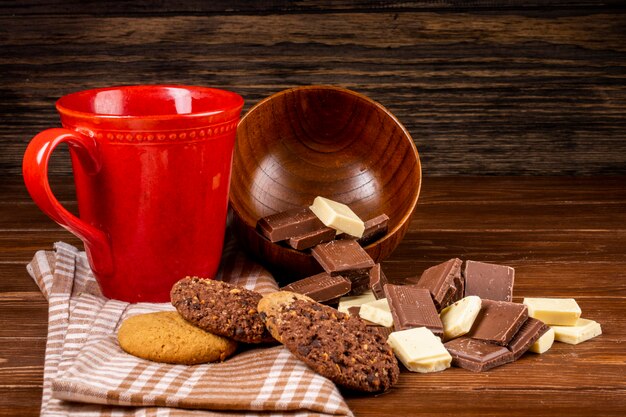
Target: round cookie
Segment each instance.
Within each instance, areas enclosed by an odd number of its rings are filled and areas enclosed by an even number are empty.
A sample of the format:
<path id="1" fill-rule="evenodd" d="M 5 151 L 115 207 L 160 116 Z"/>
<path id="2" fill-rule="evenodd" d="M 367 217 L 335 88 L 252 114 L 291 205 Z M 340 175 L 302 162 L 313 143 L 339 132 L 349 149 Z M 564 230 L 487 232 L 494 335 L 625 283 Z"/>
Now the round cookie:
<path id="1" fill-rule="evenodd" d="M 259 302 L 258 309 L 264 319 L 266 327 L 272 336 L 277 340 L 282 343 L 282 340 L 278 331 L 279 326 L 276 322 L 282 309 L 296 300 L 303 300 L 312 302 L 316 302 L 308 296 L 293 292 L 287 291 L 279 291 L 265 295 Z"/>
<path id="2" fill-rule="evenodd" d="M 290 298 L 284 294 L 275 295 L 269 294 L 259 304 L 259 310 L 265 315 L 267 327 L 293 354 L 314 370 L 339 385 L 358 391 L 375 392 L 387 390 L 397 382 L 399 377 L 399 369 L 397 361 L 391 349 L 381 334 L 368 330 L 364 322 L 358 318 L 342 313 L 331 307 L 303 299 L 294 294 Z"/>
<path id="3" fill-rule="evenodd" d="M 261 317 L 257 310 L 257 304 L 263 296 L 259 293 L 219 281 L 212 280 L 195 277 L 186 277 L 175 284 L 171 291 L 171 302 L 184 319 L 206 331 L 246 343 L 259 343 L 276 341 L 267 330 Z"/>
<path id="4" fill-rule="evenodd" d="M 135 315 L 123 321 L 118 331 L 118 341 L 121 348 L 129 354 L 145 359 L 157 362 L 191 365 L 210 362 L 223 361 L 235 352 L 237 345 L 235 341 L 209 333 L 192 325 L 182 318 L 177 312 L 169 311 Z"/>

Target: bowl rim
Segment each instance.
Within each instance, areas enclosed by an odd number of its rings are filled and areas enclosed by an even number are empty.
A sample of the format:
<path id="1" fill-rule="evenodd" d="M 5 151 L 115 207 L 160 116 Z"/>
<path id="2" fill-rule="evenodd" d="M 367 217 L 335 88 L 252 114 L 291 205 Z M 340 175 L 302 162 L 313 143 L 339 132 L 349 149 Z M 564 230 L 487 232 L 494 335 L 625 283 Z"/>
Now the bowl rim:
<path id="1" fill-rule="evenodd" d="M 405 127 L 388 109 L 378 102 L 361 93 L 342 87 L 330 85 L 321 85 L 311 85 L 292 87 L 273 94 L 265 98 L 253 105 L 239 121 L 238 128 L 245 121 L 250 114 L 267 102 L 295 91 L 308 90 L 332 90 L 354 96 L 376 107 L 383 112 L 394 121 L 397 126 L 401 129 L 411 148 L 416 161 L 419 180 L 418 187 L 410 206 L 410 208 L 398 222 L 394 228 L 390 230 L 382 237 L 365 246 L 364 249 L 372 248 L 390 238 L 400 231 L 405 223 L 409 221 L 416 208 L 420 193 L 423 180 L 422 169 L 418 151 L 414 141 L 410 133 Z M 262 239 L 263 237 L 256 229 L 256 225 L 249 225 L 241 214 L 232 202 L 232 192 L 229 192 L 229 200 L 231 208 L 235 213 L 237 218 L 241 220 L 246 227 L 251 227 Z M 299 254 L 311 256 L 310 255 L 286 246 L 282 249 Z"/>

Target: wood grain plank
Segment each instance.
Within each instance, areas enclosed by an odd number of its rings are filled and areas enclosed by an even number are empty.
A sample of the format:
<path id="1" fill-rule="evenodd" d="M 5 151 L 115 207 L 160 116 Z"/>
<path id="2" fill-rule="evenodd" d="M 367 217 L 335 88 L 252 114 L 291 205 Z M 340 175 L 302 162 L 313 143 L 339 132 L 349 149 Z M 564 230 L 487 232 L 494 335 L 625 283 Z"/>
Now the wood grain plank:
<path id="1" fill-rule="evenodd" d="M 522 45 L 539 41 L 557 44 L 573 44 L 597 50 L 626 50 L 620 31 L 611 25 L 624 18 L 618 14 L 606 14 L 598 13 L 591 16 L 574 16 L 561 19 L 537 19 L 518 16 L 513 13 L 496 15 L 486 14 L 471 15 L 473 24 L 468 28 L 466 14 L 409 13 L 394 15 L 373 13 L 326 14 L 301 16 L 297 14 L 258 16 L 193 16 L 141 18 L 132 17 L 110 18 L 106 17 L 88 19 L 92 27 L 84 28 L 84 21 L 70 17 L 57 17 L 52 21 L 47 17 L 32 16 L 29 31 L 17 30 L 18 19 L 2 18 L 4 25 L 2 32 L 7 34 L 9 51 L 16 53 L 14 46 L 33 44 L 37 40 L 39 45 L 54 45 L 62 38 L 74 35 L 76 43 L 72 48 L 85 44 L 106 40 L 112 43 L 107 46 L 142 44 L 155 40 L 157 35 L 166 35 L 166 41 L 187 41 L 193 44 L 208 43 L 214 45 L 226 43 L 257 44 L 274 45 L 278 40 L 287 39 L 295 43 L 306 43 L 314 39 L 330 44 L 357 44 L 375 48 L 383 46 L 390 47 L 414 46 L 419 38 L 438 44 L 445 45 L 477 38 L 486 43 L 491 42 L 506 45 Z M 372 18 L 372 23 L 395 22 L 382 35 L 358 24 Z M 47 34 L 45 25 L 54 24 L 57 32 Z M 199 23 L 216 23 L 201 31 Z M 460 34 L 460 28 L 470 29 L 470 33 Z M 544 32 L 533 31 L 540 26 L 545 27 Z M 267 24 L 257 27 L 253 26 L 260 21 Z M 581 30 L 581 24 L 593 32 Z M 109 33 L 98 30 L 105 27 L 109 29 Z M 128 28 L 133 28 L 134 32 L 128 32 Z M 23 51 L 19 56 L 27 57 Z M 31 61 L 37 62 L 36 56 Z M 278 23 L 287 25 L 282 27 Z"/>
<path id="2" fill-rule="evenodd" d="M 523 261 L 519 262 L 505 262 L 516 269 L 515 295 L 521 297 L 553 296 L 558 294 L 576 298 L 581 297 L 591 297 L 614 296 L 626 297 L 626 264 L 611 262 L 566 262 L 562 263 Z M 0 263 L 0 299 L 10 297 L 21 297 L 31 299 L 40 299 L 39 289 L 26 272 L 26 262 L 21 263 Z M 399 261 L 393 258 L 383 263 L 383 269 L 387 277 L 393 282 L 402 283 L 409 277 L 421 275 L 423 271 L 436 263 L 425 261 Z M 588 280 L 591 275 L 594 280 Z"/>
<path id="3" fill-rule="evenodd" d="M 0 379 L 0 386 L 38 386 L 42 384 L 43 380 L 43 370 L 46 339 L 45 337 L 20 337 L 6 338 L 0 337 Z"/>
<path id="4" fill-rule="evenodd" d="M 515 295 L 521 297 L 528 297 L 551 296 L 559 294 L 575 298 L 584 297 L 618 296 L 626 297 L 626 264 L 610 262 L 567 262 L 563 263 L 545 262 L 539 263 L 523 262 L 506 262 L 506 264 L 514 267 L 516 271 Z M 39 289 L 25 271 L 25 263 L 0 263 L 0 293 L 4 294 L 1 298 L 9 294 L 13 297 L 26 297 L 30 299 L 40 298 Z M 425 269 L 436 264 L 428 261 L 399 261 L 394 259 L 383 262 L 383 269 L 386 275 L 392 282 L 403 283 L 406 278 L 420 275 Z M 588 280 L 591 275 L 594 280 Z"/>
<path id="5" fill-rule="evenodd" d="M 18 386 L 14 387 L 6 387 L 0 386 L 0 416 L 5 417 L 14 417 L 18 416 L 25 417 L 36 417 L 40 415 L 40 411 L 42 394 L 42 383 L 38 384 L 40 385 L 29 387 Z"/>
<path id="6" fill-rule="evenodd" d="M 556 204 L 565 205 L 588 204 L 622 204 L 626 202 L 626 177 L 613 177 L 607 176 L 595 177 L 487 177 L 466 176 L 456 177 L 453 181 L 445 177 L 424 177 L 418 204 L 418 207 L 429 204 L 440 205 L 453 203 L 460 206 L 471 205 L 488 205 L 504 203 L 528 206 L 533 205 Z"/>
<path id="7" fill-rule="evenodd" d="M 1 4 L 0 15 L 16 15 L 23 16 L 43 14 L 50 15 L 87 15 L 91 16 L 114 15 L 140 15 L 145 16 L 219 13 L 224 14 L 311 12 L 337 11 L 383 11 L 436 10 L 440 11 L 453 10 L 483 11 L 488 10 L 531 10 L 538 9 L 544 11 L 556 10 L 560 12 L 592 8 L 596 9 L 623 5 L 619 0 L 589 0 L 585 1 L 561 0 L 538 1 L 508 0 L 455 0 L 389 1 L 383 2 L 370 0 L 352 1 L 345 0 L 337 1 L 258 1 L 252 2 L 244 1 L 220 0 L 208 2 L 202 1 L 185 1 L 149 2 L 137 1 L 125 4 L 113 1 L 83 1 L 71 0 L 42 2 L 29 0 L 17 2 L 5 2 Z"/>
<path id="8" fill-rule="evenodd" d="M 38 299 L 29 299 L 25 297 L 22 299 L 2 299 L 0 302 L 0 314 L 2 325 L 0 328 L 0 339 L 5 338 L 18 340 L 21 338 L 45 338 L 47 334 L 48 303 L 40 293 Z M 26 277 L 23 279 L 31 279 Z M 17 352 L 13 351 L 14 355 Z"/>
<path id="9" fill-rule="evenodd" d="M 26 272 L 26 263 L 4 263 L 0 262 L 0 298 L 8 294 L 18 294 L 26 296 L 26 294 L 34 294 L 39 295 L 40 293 L 39 288 Z"/>
<path id="10" fill-rule="evenodd" d="M 73 235 L 63 229 L 51 231 L 31 231 L 7 232 L 0 234 L 0 262 L 25 264 L 31 261 L 36 251 L 41 250 L 52 250 L 53 246 L 55 242 L 63 241 L 80 248 L 82 251 L 83 246 L 81 241 Z"/>
<path id="11" fill-rule="evenodd" d="M 623 204 L 626 200 L 626 178 L 603 179 L 601 185 L 596 178 L 594 187 L 583 187 L 592 180 L 571 179 L 571 184 L 558 190 L 531 194 L 525 191 L 520 179 L 500 178 L 481 179 L 477 177 L 460 179 L 461 184 L 447 184 L 445 189 L 441 188 L 442 181 L 435 178 L 427 178 L 416 212 L 413 217 L 413 230 L 432 231 L 513 230 L 535 231 L 552 230 L 622 230 L 626 221 L 626 210 Z M 20 224 L 28 224 L 28 230 L 62 230 L 36 207 L 20 183 L 5 183 L 0 189 L 6 197 L 0 204 L 0 229 L 17 231 Z M 65 178 L 53 178 L 53 187 L 60 198 L 73 198 L 73 185 Z M 551 187 L 555 179 L 526 179 L 525 182 L 539 182 L 546 187 Z M 75 201 L 60 201 L 73 213 L 79 212 Z M 591 193 L 574 195 L 581 187 L 595 190 Z M 471 199 L 477 195 L 482 195 L 481 199 Z M 489 198 L 485 200 L 484 193 L 489 193 Z"/>
<path id="12" fill-rule="evenodd" d="M 626 230 L 626 206 L 622 204 L 554 204 L 550 203 L 528 205 L 516 202 L 511 203 L 462 205 L 456 203 L 440 204 L 419 204 L 413 216 L 412 229 L 424 231 L 465 231 L 488 230 L 537 231 L 572 230 L 588 230 L 601 231 Z M 59 226 L 51 220 L 33 203 L 0 203 L 0 230 L 14 231 L 25 230 L 61 230 Z M 78 213 L 77 203 L 73 202 L 62 202 L 63 206 L 72 212 Z"/>
<path id="13" fill-rule="evenodd" d="M 0 230 L 7 231 L 17 232 L 21 230 L 39 230 L 60 231 L 64 229 L 43 213 L 33 202 L 15 203 L 4 202 L 6 203 L 0 203 Z M 62 201 L 61 205 L 76 215 L 78 212 L 78 204 L 74 201 Z"/>
<path id="14" fill-rule="evenodd" d="M 507 416 L 526 417 L 530 415 L 547 416 L 595 416 L 600 412 L 605 416 L 623 416 L 626 409 L 626 395 L 623 391 L 575 389 L 564 391 L 546 389 L 538 391 L 525 389 L 506 391 L 494 391 L 479 389 L 463 394 L 461 401 L 454 388 L 446 390 L 428 390 L 416 387 L 414 381 L 401 382 L 394 392 L 375 397 L 359 398 L 348 398 L 348 404 L 358 416 L 387 416 L 400 415 L 395 413 L 405 413 L 412 416 L 430 416 L 442 414 L 442 408 L 450 415 L 485 416 L 501 416 L 504 409 Z M 394 404 L 393 411 L 388 408 L 388 404 Z M 405 389 L 410 392 L 400 394 Z"/>
<path id="15" fill-rule="evenodd" d="M 573 231 L 568 232 L 552 231 L 500 231 L 491 230 L 487 233 L 483 231 L 424 231 L 408 232 L 402 243 L 391 256 L 397 259 L 406 259 L 421 260 L 436 263 L 455 257 L 464 259 L 487 260 L 509 263 L 522 261 L 539 262 L 595 262 L 599 261 L 621 263 L 626 261 L 626 255 L 623 251 L 623 243 L 626 233 L 618 231 L 613 232 Z"/>
<path id="16" fill-rule="evenodd" d="M 621 204 L 626 202 L 626 176 L 578 177 L 565 177 L 473 176 L 454 177 L 456 178 L 425 176 L 421 187 L 418 206 L 455 204 L 470 205 L 487 205 L 503 203 L 525 205 L 542 205 L 546 204 L 561 205 Z M 20 176 L 6 176 L 0 179 L 0 204 L 25 203 L 32 204 L 32 200 L 28 194 Z M 65 203 L 75 201 L 74 185 L 71 175 L 51 175 L 49 180 L 54 193 L 58 200 Z"/>
<path id="17" fill-rule="evenodd" d="M 429 231 L 496 231 L 552 231 L 557 230 L 564 231 L 588 230 L 601 231 L 626 231 L 626 208 L 623 204 L 557 205 L 546 203 L 539 205 L 527 205 L 519 203 L 508 203 L 472 205 L 456 204 L 418 205 L 413 217 L 411 226 L 412 230 Z"/>
<path id="18" fill-rule="evenodd" d="M 626 102 L 626 48 L 623 30 L 626 24 L 626 15 L 623 11 L 555 17 L 517 15 L 513 9 L 493 14 L 410 12 L 287 13 L 283 14 L 144 17 L 112 17 L 30 16 L 27 30 L 19 17 L 0 17 L 0 36 L 7 59 L 0 63 L 4 79 L 0 114 L 11 122 L 0 131 L 0 143 L 5 151 L 0 156 L 0 172 L 17 173 L 26 142 L 41 129 L 59 124 L 52 105 L 55 99 L 69 91 L 105 85 L 154 82 L 217 85 L 237 91 L 245 97 L 247 107 L 274 92 L 297 85 L 316 84 L 341 85 L 361 92 L 384 104 L 408 127 L 421 153 L 424 171 L 426 175 L 459 174 L 605 174 L 626 173 L 626 142 L 621 140 L 626 124 L 624 113 Z M 69 158 L 60 156 L 52 172 L 70 173 Z"/>
<path id="19" fill-rule="evenodd" d="M 0 204 L 29 203 L 33 202 L 26 188 L 21 174 L 19 175 L 0 177 L 0 194 L 2 197 Z M 70 175 L 49 175 L 49 182 L 54 195 L 60 202 L 75 201 L 75 188 L 73 182 L 73 177 Z"/>
<path id="20" fill-rule="evenodd" d="M 484 260 L 509 263 L 521 261 L 544 262 L 626 262 L 626 257 L 622 244 L 626 235 L 624 231 L 605 232 L 579 231 L 562 232 L 558 231 L 492 231 L 488 234 L 480 231 L 436 231 L 414 232 L 409 231 L 390 259 L 403 259 L 436 263 L 455 257 L 465 259 Z M 29 262 L 37 250 L 51 249 L 54 242 L 64 241 L 82 249 L 82 242 L 65 230 L 37 231 L 6 232 L 0 235 L 0 261 L 5 262 Z"/>
<path id="21" fill-rule="evenodd" d="M 492 416 L 501 415 L 502 406 L 506 404 L 507 414 L 514 417 L 526 417 L 530 415 L 552 415 L 556 416 L 597 415 L 599 403 L 604 416 L 624 416 L 626 397 L 622 392 L 588 390 L 580 389 L 567 393 L 557 390 L 544 390 L 540 392 L 527 390 L 497 391 L 485 391 L 479 390 L 465 394 L 466 401 L 451 401 L 455 396 L 454 390 L 430 391 L 421 391 L 416 388 L 412 388 L 409 396 L 402 396 L 395 393 L 402 391 L 398 388 L 393 393 L 372 397 L 356 397 L 352 394 L 348 394 L 348 404 L 357 416 L 370 416 L 377 417 L 398 415 L 403 411 L 412 416 L 429 416 L 441 414 L 442 404 L 454 415 L 483 416 Z M 17 415 L 24 417 L 38 417 L 41 399 L 41 387 L 35 388 L 16 387 L 8 388 L 0 387 L 0 416 L 13 417 Z M 568 401 L 567 397 L 577 397 L 577 402 Z M 427 402 L 422 399 L 426 396 L 433 400 Z M 390 404 L 400 403 L 391 410 Z M 402 390 L 411 389 L 404 384 Z M 550 402 L 544 399 L 550 397 Z"/>

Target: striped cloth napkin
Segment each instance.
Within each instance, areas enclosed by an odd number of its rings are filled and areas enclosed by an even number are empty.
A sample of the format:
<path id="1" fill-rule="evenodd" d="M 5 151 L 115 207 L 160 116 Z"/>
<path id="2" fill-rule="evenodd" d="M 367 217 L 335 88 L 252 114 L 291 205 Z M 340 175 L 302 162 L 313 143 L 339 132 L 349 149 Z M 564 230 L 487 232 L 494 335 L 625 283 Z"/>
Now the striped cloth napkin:
<path id="1" fill-rule="evenodd" d="M 117 344 L 117 328 L 125 318 L 138 314 L 173 309 L 172 305 L 147 303 L 130 304 L 103 297 L 89 268 L 85 253 L 65 243 L 56 243 L 53 251 L 38 251 L 27 268 L 49 302 L 49 322 L 44 371 L 44 382 L 41 415 L 46 416 L 270 416 L 353 416 L 334 384 L 311 370 L 282 346 L 249 349 L 221 363 L 186 366 L 155 363 L 126 354 Z M 218 278 L 263 293 L 275 291 L 278 286 L 269 273 L 236 250 L 233 240 L 226 244 Z"/>

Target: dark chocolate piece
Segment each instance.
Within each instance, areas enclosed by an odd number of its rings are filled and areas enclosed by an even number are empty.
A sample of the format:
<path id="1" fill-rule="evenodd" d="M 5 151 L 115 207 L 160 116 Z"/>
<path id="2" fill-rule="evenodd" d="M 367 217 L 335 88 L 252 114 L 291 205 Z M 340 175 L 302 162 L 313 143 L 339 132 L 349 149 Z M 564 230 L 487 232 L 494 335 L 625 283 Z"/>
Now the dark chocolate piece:
<path id="1" fill-rule="evenodd" d="M 460 337 L 445 343 L 444 346 L 448 351 L 452 357 L 452 365 L 476 372 L 481 372 L 513 361 L 513 355 L 507 348 L 486 342 L 465 337 Z"/>
<path id="2" fill-rule="evenodd" d="M 264 236 L 273 242 L 277 242 L 312 232 L 326 227 L 308 207 L 290 210 L 261 218 L 257 223 L 257 230 Z"/>
<path id="3" fill-rule="evenodd" d="M 441 264 L 431 267 L 424 271 L 415 285 L 418 288 L 423 288 L 429 290 L 434 301 L 438 312 L 453 302 L 454 295 L 457 293 L 457 287 L 458 283 L 461 279 L 461 269 L 462 261 L 456 257 Z"/>
<path id="4" fill-rule="evenodd" d="M 318 244 L 327 242 L 331 241 L 335 238 L 336 234 L 336 230 L 328 227 L 324 227 L 324 228 L 300 235 L 292 237 L 287 240 L 288 245 L 297 250 L 303 250 L 308 249 Z"/>
<path id="5" fill-rule="evenodd" d="M 411 286 L 405 286 L 386 284 L 384 288 L 385 295 L 389 304 L 394 323 L 394 327 L 396 331 L 405 330 L 417 327 L 426 327 L 439 337 L 443 337 L 443 326 L 435 307 L 429 291 Z"/>
<path id="6" fill-rule="evenodd" d="M 353 317 L 360 317 L 360 306 L 352 306 L 347 309 L 349 315 Z"/>
<path id="7" fill-rule="evenodd" d="M 465 296 L 474 295 L 481 297 L 481 299 L 486 299 L 511 302 L 513 296 L 514 276 L 515 272 L 512 267 L 487 263 L 472 261 L 466 261 L 464 272 L 465 282 Z"/>
<path id="8" fill-rule="evenodd" d="M 389 218 L 386 214 L 382 214 L 364 222 L 365 229 L 362 236 L 357 239 L 357 238 L 346 233 L 339 235 L 339 239 L 349 239 L 356 240 L 361 246 L 365 246 L 373 242 L 377 239 L 386 234 L 388 230 L 388 226 Z"/>
<path id="9" fill-rule="evenodd" d="M 362 237 L 357 240 L 360 245 L 365 246 L 379 238 L 387 233 L 388 227 L 389 218 L 386 214 L 382 214 L 364 222 L 365 229 Z"/>
<path id="10" fill-rule="evenodd" d="M 353 275 L 359 277 L 362 273 L 367 272 L 374 266 L 374 261 L 356 241 L 352 240 L 335 240 L 330 242 L 321 244 L 314 247 L 311 251 L 314 258 L 318 261 L 325 271 L 331 275 L 342 275 L 347 278 Z"/>
<path id="11" fill-rule="evenodd" d="M 515 360 L 519 359 L 539 338 L 549 330 L 549 326 L 545 324 L 541 321 L 534 318 L 528 318 L 510 342 L 507 347 L 513 354 Z"/>
<path id="12" fill-rule="evenodd" d="M 363 293 L 369 289 L 370 277 L 368 271 L 364 271 L 359 274 L 347 274 L 348 278 L 351 282 L 351 290 L 349 295 L 359 295 Z"/>
<path id="13" fill-rule="evenodd" d="M 375 323 L 370 321 L 362 318 L 360 316 L 360 306 L 353 306 L 348 308 L 348 314 L 352 317 L 356 317 L 363 321 L 367 326 L 378 327 L 383 327 Z"/>
<path id="14" fill-rule="evenodd" d="M 436 308 L 437 306 L 437 311 L 439 312 L 454 302 L 454 299 L 457 298 L 458 293 L 456 285 L 453 285 L 450 290 L 440 304 L 439 304 L 435 302 Z"/>
<path id="15" fill-rule="evenodd" d="M 454 287 L 455 289 L 451 295 L 450 300 L 447 302 L 443 301 L 445 305 L 448 306 L 464 298 L 465 283 L 464 278 L 461 274 L 457 275 L 459 276 L 455 275 L 454 280 Z"/>
<path id="16" fill-rule="evenodd" d="M 341 297 L 336 297 L 336 298 L 322 302 L 320 303 L 327 305 L 337 305 Z"/>
<path id="17" fill-rule="evenodd" d="M 348 293 L 351 288 L 351 281 L 341 276 L 331 276 L 325 272 L 322 273 L 308 277 L 298 281 L 289 284 L 283 287 L 282 290 L 294 292 L 306 295 L 318 302 L 328 302 Z"/>
<path id="18" fill-rule="evenodd" d="M 385 298 L 384 287 L 388 282 L 386 277 L 383 271 L 382 272 L 381 264 L 376 264 L 369 272 L 369 285 L 376 299 Z"/>
<path id="19" fill-rule="evenodd" d="M 528 318 L 528 310 L 526 305 L 518 303 L 488 300 L 483 299 L 481 309 L 467 337 L 483 340 L 505 346 L 510 342 L 517 332 Z"/>
<path id="20" fill-rule="evenodd" d="M 343 271 L 341 275 L 349 279 L 354 282 L 358 280 L 359 281 L 365 279 L 367 282 L 368 287 L 369 285 L 369 272 L 371 268 L 363 268 L 359 269 Z"/>

